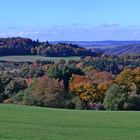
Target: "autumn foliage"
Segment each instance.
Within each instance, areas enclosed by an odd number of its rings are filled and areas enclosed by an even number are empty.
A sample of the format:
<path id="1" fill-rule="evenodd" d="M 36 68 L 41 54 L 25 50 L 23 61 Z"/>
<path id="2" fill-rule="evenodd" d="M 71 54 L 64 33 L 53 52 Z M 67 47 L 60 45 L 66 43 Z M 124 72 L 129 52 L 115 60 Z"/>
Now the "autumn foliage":
<path id="1" fill-rule="evenodd" d="M 121 57 L 111 56 L 91 57 L 89 56 L 76 61 L 70 61 L 60 60 L 59 62 L 41 61 L 32 62 L 32 63 L 27 62 L 17 63 L 8 62 L 1 66 L 3 70 L 6 67 L 13 69 L 11 70 L 6 69 L 0 76 L 0 88 L 1 86 L 0 95 L 0 102 L 21 104 L 41 106 L 50 107 L 60 108 L 93 109 L 128 110 L 140 110 L 140 72 L 139 61 L 130 60 L 125 60 Z"/>
<path id="2" fill-rule="evenodd" d="M 77 96 L 82 100 L 87 102 L 91 101 L 96 103 L 100 101 L 102 102 L 105 95 L 104 94 L 111 84 L 111 80 L 106 73 L 102 72 L 99 72 L 95 70 L 93 70 L 94 71 L 90 72 L 90 74 L 85 76 L 73 75 L 71 79 L 69 87 L 71 92 L 76 96 Z"/>

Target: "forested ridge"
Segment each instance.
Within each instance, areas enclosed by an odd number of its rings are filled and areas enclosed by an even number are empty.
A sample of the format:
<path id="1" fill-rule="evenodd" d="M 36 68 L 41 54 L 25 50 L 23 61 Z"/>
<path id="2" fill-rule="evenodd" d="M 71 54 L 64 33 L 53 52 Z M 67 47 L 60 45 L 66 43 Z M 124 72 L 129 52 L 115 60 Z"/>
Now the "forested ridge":
<path id="1" fill-rule="evenodd" d="M 51 57 L 55 57 L 60 56 L 58 57 L 67 56 L 87 56 L 85 55 L 91 56 L 95 56 L 100 55 L 98 51 L 98 53 L 92 51 L 85 48 L 80 47 L 77 45 L 69 43 L 70 44 L 64 43 L 62 43 L 52 44 L 47 41 L 45 42 L 41 42 L 38 40 L 34 41 L 30 39 L 26 38 L 22 38 L 18 37 L 14 38 L 15 37 L 11 38 L 0 38 L 0 56 L 13 55 L 38 55 Z"/>

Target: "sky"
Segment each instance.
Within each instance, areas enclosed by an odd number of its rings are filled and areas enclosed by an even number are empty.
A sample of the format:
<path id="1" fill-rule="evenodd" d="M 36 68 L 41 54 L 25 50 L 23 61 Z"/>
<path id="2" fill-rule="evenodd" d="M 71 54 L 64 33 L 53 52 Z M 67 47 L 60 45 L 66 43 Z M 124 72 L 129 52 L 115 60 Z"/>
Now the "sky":
<path id="1" fill-rule="evenodd" d="M 47 40 L 52 41 L 67 41 L 80 41 L 115 40 L 140 40 L 140 16 L 139 18 L 140 10 L 140 0 L 0 0 L 0 37 L 9 37 L 18 36 L 31 38 L 35 40 L 38 39 L 43 41 Z"/>

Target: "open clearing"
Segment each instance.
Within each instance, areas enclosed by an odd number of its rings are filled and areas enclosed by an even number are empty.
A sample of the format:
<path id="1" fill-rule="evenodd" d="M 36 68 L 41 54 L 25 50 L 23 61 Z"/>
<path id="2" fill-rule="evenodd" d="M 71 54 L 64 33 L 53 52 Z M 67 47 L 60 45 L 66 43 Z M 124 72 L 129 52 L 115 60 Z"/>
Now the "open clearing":
<path id="1" fill-rule="evenodd" d="M 37 60 L 45 61 L 49 60 L 50 61 L 58 62 L 59 60 L 63 59 L 67 61 L 72 60 L 78 60 L 81 58 L 79 57 L 73 57 L 75 56 L 69 57 L 46 57 L 34 55 L 26 55 L 24 56 L 4 56 L 0 57 L 0 61 L 7 61 L 20 62 L 24 61 L 33 62 Z"/>
<path id="2" fill-rule="evenodd" d="M 98 111 L 83 111 L 56 109 L 52 109 L 37 107 L 33 107 L 13 105 L 8 105 L 0 104 L 0 140 L 140 140 L 140 112 L 120 112 Z"/>

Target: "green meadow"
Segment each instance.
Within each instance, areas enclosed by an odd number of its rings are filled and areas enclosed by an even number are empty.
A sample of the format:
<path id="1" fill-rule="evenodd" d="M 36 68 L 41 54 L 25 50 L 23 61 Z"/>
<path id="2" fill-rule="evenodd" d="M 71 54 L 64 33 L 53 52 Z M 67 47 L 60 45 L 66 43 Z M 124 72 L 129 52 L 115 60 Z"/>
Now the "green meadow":
<path id="1" fill-rule="evenodd" d="M 26 61 L 33 62 L 37 60 L 45 61 L 49 60 L 47 61 L 52 61 L 57 62 L 62 59 L 66 60 L 64 61 L 75 60 L 80 60 L 80 57 L 73 56 L 69 57 L 46 57 L 34 55 L 27 55 L 23 56 L 2 56 L 0 57 L 0 61 L 6 61 L 21 62 Z"/>
<path id="2" fill-rule="evenodd" d="M 140 140 L 140 112 L 128 112 L 94 111 L 71 110 L 59 109 L 55 109 L 36 107 L 25 106 L 15 105 L 8 105 L 0 104 L 0 140 Z"/>

